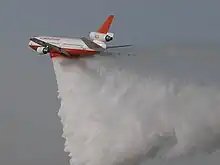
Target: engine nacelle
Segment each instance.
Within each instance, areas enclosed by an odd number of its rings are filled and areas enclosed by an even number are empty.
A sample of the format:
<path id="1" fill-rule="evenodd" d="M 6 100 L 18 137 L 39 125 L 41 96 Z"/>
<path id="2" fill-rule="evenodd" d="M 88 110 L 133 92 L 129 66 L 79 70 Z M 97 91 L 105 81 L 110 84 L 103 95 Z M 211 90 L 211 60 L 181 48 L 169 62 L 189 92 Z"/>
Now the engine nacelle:
<path id="1" fill-rule="evenodd" d="M 41 55 L 49 53 L 49 48 L 45 47 L 38 47 L 37 49 L 37 53 Z"/>
<path id="2" fill-rule="evenodd" d="M 114 33 L 109 33 L 105 34 L 96 32 L 90 32 L 89 37 L 91 38 L 89 39 L 96 40 L 104 42 L 110 42 L 112 39 L 113 41 Z"/>

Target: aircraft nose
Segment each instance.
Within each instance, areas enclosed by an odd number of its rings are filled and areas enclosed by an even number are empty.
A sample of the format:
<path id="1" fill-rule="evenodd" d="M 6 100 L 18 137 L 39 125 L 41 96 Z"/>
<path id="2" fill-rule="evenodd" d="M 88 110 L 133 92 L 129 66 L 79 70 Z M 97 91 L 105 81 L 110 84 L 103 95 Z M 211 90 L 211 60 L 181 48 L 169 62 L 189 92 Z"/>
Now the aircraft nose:
<path id="1" fill-rule="evenodd" d="M 32 45 L 32 41 L 29 41 L 28 45 L 31 46 Z"/>
<path id="2" fill-rule="evenodd" d="M 29 41 L 28 45 L 30 45 L 28 46 L 34 50 L 36 50 L 37 49 L 33 41 Z"/>
<path id="3" fill-rule="evenodd" d="M 29 47 L 33 48 L 34 43 L 32 42 L 34 41 L 29 41 L 28 46 L 29 44 Z"/>

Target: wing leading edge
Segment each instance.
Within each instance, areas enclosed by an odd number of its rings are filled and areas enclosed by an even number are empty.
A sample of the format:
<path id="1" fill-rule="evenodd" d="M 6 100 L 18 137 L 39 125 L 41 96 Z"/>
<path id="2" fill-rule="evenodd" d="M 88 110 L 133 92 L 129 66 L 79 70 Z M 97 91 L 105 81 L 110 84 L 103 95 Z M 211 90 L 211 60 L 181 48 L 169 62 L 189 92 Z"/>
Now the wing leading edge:
<path id="1" fill-rule="evenodd" d="M 43 41 L 34 37 L 32 38 L 30 38 L 30 40 L 44 47 L 48 47 L 49 49 L 53 49 L 58 52 L 62 55 L 66 56 L 67 57 L 71 57 L 71 54 L 66 51 L 63 49 L 59 47 Z"/>

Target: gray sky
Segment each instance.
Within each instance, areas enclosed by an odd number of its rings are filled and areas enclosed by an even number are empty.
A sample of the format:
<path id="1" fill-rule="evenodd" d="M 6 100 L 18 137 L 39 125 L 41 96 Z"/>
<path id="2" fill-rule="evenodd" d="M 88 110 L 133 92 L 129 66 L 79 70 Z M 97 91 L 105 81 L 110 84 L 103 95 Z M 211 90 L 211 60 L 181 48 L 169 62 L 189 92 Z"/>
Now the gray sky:
<path id="1" fill-rule="evenodd" d="M 220 1 L 216 0 L 187 0 L 183 1 L 167 0 L 137 0 L 133 1 L 129 0 L 124 1 L 110 0 L 112 1 L 100 0 L 87 1 L 85 0 L 65 0 L 59 1 L 37 0 L 2 0 L 0 3 L 0 19 L 1 23 L 0 30 L 0 47 L 1 51 L 0 62 L 0 74 L 2 78 L 0 84 L 0 102 L 1 106 L 0 117 L 0 162 L 5 165 L 17 164 L 20 165 L 33 164 L 31 165 L 45 164 L 49 165 L 68 164 L 67 154 L 63 153 L 63 145 L 64 141 L 61 138 L 61 127 L 57 112 L 59 108 L 59 102 L 57 99 L 57 89 L 55 77 L 50 59 L 44 57 L 40 58 L 28 48 L 28 40 L 30 36 L 42 35 L 61 36 L 68 36 L 70 37 L 86 35 L 91 31 L 95 31 L 104 20 L 108 14 L 115 14 L 116 18 L 114 23 L 112 29 L 116 36 L 114 44 L 124 43 L 146 46 L 154 46 L 160 44 L 168 44 L 176 41 L 203 42 L 219 42 L 220 32 L 219 9 Z M 185 163 L 194 163 L 203 164 L 217 164 L 217 157 L 213 156 L 207 156 L 182 161 Z M 150 164 L 159 164 L 156 161 Z M 172 161 L 173 165 L 178 162 Z"/>

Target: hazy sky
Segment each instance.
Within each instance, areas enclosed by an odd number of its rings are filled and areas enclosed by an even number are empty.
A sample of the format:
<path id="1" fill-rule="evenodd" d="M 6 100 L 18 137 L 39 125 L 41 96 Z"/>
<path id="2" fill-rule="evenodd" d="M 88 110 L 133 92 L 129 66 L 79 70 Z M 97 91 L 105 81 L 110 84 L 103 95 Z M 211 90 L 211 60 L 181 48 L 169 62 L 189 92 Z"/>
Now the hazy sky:
<path id="1" fill-rule="evenodd" d="M 40 58 L 28 48 L 28 41 L 29 37 L 39 35 L 64 36 L 72 37 L 86 35 L 91 31 L 95 31 L 104 20 L 108 14 L 115 14 L 116 18 L 112 27 L 112 31 L 115 32 L 115 39 L 114 44 L 121 43 L 148 46 L 163 44 L 179 41 L 194 41 L 205 42 L 220 41 L 220 23 L 219 19 L 220 11 L 219 9 L 220 1 L 216 0 L 187 0 L 183 1 L 171 0 L 137 0 L 133 1 L 129 0 L 123 1 L 113 0 L 109 1 L 103 0 L 95 0 L 91 1 L 81 0 L 65 0 L 59 1 L 37 0 L 2 0 L 0 3 L 0 48 L 1 52 L 0 61 L 0 73 L 1 77 L 0 86 L 0 102 L 1 106 L 0 117 L 0 164 L 9 165 L 13 164 L 22 165 L 30 164 L 35 165 L 43 164 L 52 165 L 68 164 L 67 154 L 63 152 L 64 142 L 61 138 L 62 128 L 57 113 L 59 106 L 59 102 L 57 99 L 57 89 L 55 77 L 50 59 L 44 57 Z M 183 163 L 194 163 L 217 164 L 217 157 L 213 156 L 202 157 L 191 160 L 184 160 Z M 154 162 L 151 164 L 158 164 L 158 162 Z M 173 164 L 177 164 L 174 160 Z"/>

